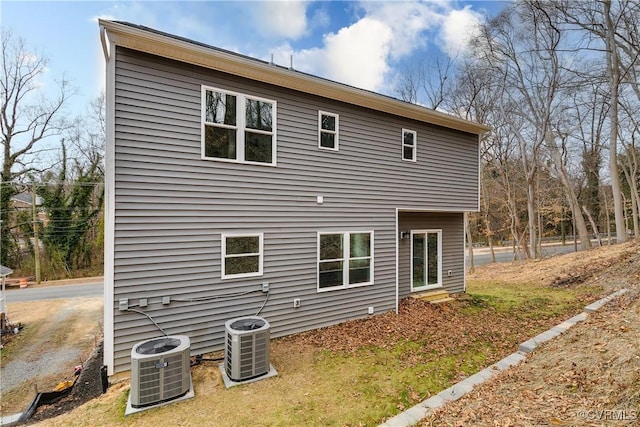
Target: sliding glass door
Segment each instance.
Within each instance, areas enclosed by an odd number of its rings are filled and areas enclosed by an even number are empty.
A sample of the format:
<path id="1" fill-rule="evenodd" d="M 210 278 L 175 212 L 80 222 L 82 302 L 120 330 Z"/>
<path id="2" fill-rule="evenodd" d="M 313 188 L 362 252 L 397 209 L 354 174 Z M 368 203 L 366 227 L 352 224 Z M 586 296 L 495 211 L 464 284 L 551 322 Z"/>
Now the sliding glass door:
<path id="1" fill-rule="evenodd" d="M 411 233 L 411 286 L 413 291 L 435 288 L 442 286 L 441 261 L 441 230 L 413 230 Z"/>

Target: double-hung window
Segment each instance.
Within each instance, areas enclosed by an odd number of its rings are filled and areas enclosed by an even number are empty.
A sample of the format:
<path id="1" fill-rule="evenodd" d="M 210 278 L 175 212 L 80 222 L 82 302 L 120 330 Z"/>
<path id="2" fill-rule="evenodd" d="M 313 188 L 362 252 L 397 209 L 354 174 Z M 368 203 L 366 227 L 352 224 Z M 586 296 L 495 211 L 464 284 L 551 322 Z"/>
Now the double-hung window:
<path id="1" fill-rule="evenodd" d="M 222 234 L 222 279 L 261 276 L 263 269 L 263 234 Z"/>
<path id="2" fill-rule="evenodd" d="M 339 116 L 336 114 L 319 111 L 318 116 L 318 148 L 338 151 L 339 147 Z"/>
<path id="3" fill-rule="evenodd" d="M 373 246 L 374 235 L 372 230 L 364 232 L 336 233 L 318 233 L 318 290 L 329 290 L 371 284 L 373 283 Z"/>
<path id="4" fill-rule="evenodd" d="M 408 161 L 417 161 L 417 132 L 412 130 L 402 129 L 402 159 Z"/>
<path id="5" fill-rule="evenodd" d="M 275 129 L 276 105 L 275 101 L 203 86 L 202 91 L 202 119 L 203 123 L 202 142 L 202 157 L 206 159 L 276 165 L 276 134 Z"/>

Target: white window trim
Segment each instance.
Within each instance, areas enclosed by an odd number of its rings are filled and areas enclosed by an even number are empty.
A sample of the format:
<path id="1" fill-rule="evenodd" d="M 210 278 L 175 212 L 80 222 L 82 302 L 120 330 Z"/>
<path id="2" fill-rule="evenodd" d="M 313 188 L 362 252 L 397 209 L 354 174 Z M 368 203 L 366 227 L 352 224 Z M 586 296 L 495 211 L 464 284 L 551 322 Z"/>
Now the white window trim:
<path id="1" fill-rule="evenodd" d="M 201 122 L 200 126 L 201 134 L 201 159 L 203 160 L 269 166 L 277 166 L 277 101 L 257 96 L 249 95 L 225 89 L 202 85 L 201 88 Z M 205 156 L 205 133 L 204 129 L 205 125 L 209 125 L 224 128 L 236 130 L 236 159 L 209 157 Z M 213 91 L 235 96 L 236 98 L 236 126 L 217 123 L 206 122 L 206 111 L 205 107 L 206 99 L 206 91 Z M 272 163 L 249 161 L 244 160 L 245 154 L 245 130 L 260 134 L 272 134 Z M 246 128 L 246 120 L 245 111 L 246 99 L 267 102 L 273 104 L 272 115 L 272 132 L 264 131 L 256 129 Z"/>
<path id="2" fill-rule="evenodd" d="M 360 231 L 323 231 L 317 233 L 317 248 L 316 271 L 317 275 L 316 279 L 317 291 L 319 293 L 374 285 L 375 280 L 375 272 L 374 268 L 375 260 L 374 252 L 375 242 L 374 230 L 362 230 Z M 319 283 L 320 279 L 320 235 L 330 235 L 332 234 L 338 234 L 342 235 L 343 241 L 343 265 L 343 285 L 321 288 Z M 350 243 L 349 235 L 354 234 L 360 234 L 365 233 L 371 234 L 370 240 L 371 244 L 370 251 L 370 281 L 356 284 L 348 284 L 349 265 Z M 361 257 L 354 259 L 364 259 Z"/>
<path id="3" fill-rule="evenodd" d="M 263 276 L 264 247 L 264 233 L 222 233 L 221 238 L 221 279 L 233 279 Z M 227 257 L 226 250 L 226 239 L 232 237 L 259 237 L 259 253 L 255 254 L 244 254 L 240 256 L 252 256 L 259 255 L 259 272 L 236 274 L 231 274 L 227 275 L 225 271 L 225 261 Z"/>
<path id="4" fill-rule="evenodd" d="M 410 284 L 411 292 L 415 292 L 439 288 L 443 287 L 442 278 L 442 229 L 425 229 L 421 230 L 411 230 L 410 243 Z M 413 287 L 413 277 L 414 269 L 413 265 L 414 253 L 413 236 L 416 234 L 425 234 L 428 233 L 433 233 L 437 234 L 438 238 L 438 279 L 436 284 L 427 285 L 419 287 Z"/>
<path id="5" fill-rule="evenodd" d="M 404 161 L 413 162 L 417 162 L 417 131 L 407 129 L 403 128 L 401 135 L 401 159 Z M 404 155 L 404 151 L 405 147 L 411 147 L 405 144 L 404 139 L 405 133 L 409 133 L 413 134 L 413 139 L 414 143 L 412 147 L 413 149 L 413 154 L 412 159 L 406 159 Z"/>
<path id="6" fill-rule="evenodd" d="M 334 151 L 339 151 L 339 114 L 333 113 L 328 112 L 319 110 L 318 113 L 318 148 L 323 150 Z M 321 138 L 322 132 L 329 133 L 335 135 L 335 148 L 326 147 L 321 146 Z M 327 129 L 322 129 L 322 115 L 330 116 L 335 118 L 335 131 L 325 130 Z"/>

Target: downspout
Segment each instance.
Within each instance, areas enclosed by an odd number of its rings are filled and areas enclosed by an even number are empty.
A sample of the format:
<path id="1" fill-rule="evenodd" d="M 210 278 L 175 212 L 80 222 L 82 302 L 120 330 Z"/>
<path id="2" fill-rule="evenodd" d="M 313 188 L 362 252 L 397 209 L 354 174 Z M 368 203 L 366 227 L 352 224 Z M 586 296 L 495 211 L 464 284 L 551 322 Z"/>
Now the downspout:
<path id="1" fill-rule="evenodd" d="M 395 313 L 398 314 L 399 312 L 399 225 L 398 220 L 399 214 L 399 210 L 397 207 L 395 210 L 395 280 L 396 284 L 395 291 Z"/>
<path id="2" fill-rule="evenodd" d="M 115 179 L 114 160 L 113 156 L 115 131 L 114 127 L 115 107 L 115 73 L 113 57 L 115 50 L 108 39 L 107 29 L 100 24 L 100 39 L 105 60 L 105 116 L 106 120 L 105 163 L 105 189 L 104 210 L 104 279 L 103 284 L 104 306 L 103 320 L 104 340 L 104 349 L 103 362 L 107 367 L 107 375 L 114 375 L 115 362 L 114 297 L 114 241 L 115 205 L 113 199 L 113 186 Z"/>
<path id="3" fill-rule="evenodd" d="M 105 63 L 108 65 L 110 58 L 110 53 L 108 47 L 106 29 L 103 25 L 100 25 L 100 39 L 105 59 Z"/>

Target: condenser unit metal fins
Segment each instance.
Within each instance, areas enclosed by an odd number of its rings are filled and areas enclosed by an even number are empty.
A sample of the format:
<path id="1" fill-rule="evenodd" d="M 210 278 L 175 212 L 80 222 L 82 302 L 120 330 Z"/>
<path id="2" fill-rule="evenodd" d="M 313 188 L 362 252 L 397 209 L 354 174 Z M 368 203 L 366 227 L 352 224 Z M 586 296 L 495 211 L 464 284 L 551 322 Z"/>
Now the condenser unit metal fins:
<path id="1" fill-rule="evenodd" d="M 251 316 L 228 320 L 225 324 L 226 337 L 225 354 L 225 372 L 232 381 L 243 381 L 255 378 L 269 373 L 270 367 L 270 324 L 264 319 L 257 316 Z"/>
<path id="2" fill-rule="evenodd" d="M 190 364 L 190 339 L 186 336 L 167 336 L 141 342 L 133 347 L 131 353 L 131 383 L 130 400 L 132 408 L 141 408 L 173 400 L 181 397 L 188 393 L 191 387 Z"/>

